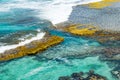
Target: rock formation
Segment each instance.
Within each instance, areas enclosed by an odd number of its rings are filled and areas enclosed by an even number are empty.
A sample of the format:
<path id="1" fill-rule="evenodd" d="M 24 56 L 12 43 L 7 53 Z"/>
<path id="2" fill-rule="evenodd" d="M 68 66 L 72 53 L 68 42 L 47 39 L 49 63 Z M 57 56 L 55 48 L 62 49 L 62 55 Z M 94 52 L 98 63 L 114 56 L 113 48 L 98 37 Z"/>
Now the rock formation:
<path id="1" fill-rule="evenodd" d="M 94 73 L 93 69 L 92 71 L 91 69 L 88 73 L 82 73 L 84 72 L 76 73 L 72 73 L 71 76 L 63 76 L 59 77 L 59 79 L 57 80 L 107 80 L 107 78 L 98 74 Z"/>
<path id="2" fill-rule="evenodd" d="M 60 43 L 64 40 L 63 38 L 56 36 L 48 35 L 43 38 L 44 39 L 33 41 L 30 43 L 23 46 L 20 46 L 14 49 L 8 50 L 3 53 L 0 53 L 0 61 L 10 60 L 15 58 L 19 58 L 27 55 L 33 55 L 39 52 L 41 52 L 45 50 L 49 47 Z"/>

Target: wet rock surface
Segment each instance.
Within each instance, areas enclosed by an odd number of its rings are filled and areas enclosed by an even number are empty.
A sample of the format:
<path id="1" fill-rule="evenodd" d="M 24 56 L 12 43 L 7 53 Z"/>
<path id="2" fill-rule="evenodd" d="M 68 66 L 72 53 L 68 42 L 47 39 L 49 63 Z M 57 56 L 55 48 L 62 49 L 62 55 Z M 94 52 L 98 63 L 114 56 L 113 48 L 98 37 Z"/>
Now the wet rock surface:
<path id="1" fill-rule="evenodd" d="M 90 4 L 83 6 L 85 5 L 81 6 L 81 5 L 73 7 L 73 10 L 69 18 L 69 22 L 70 20 L 71 22 L 79 24 L 79 23 L 84 24 L 93 24 L 94 26 L 98 26 L 103 29 L 111 30 L 116 31 L 120 31 L 120 22 L 119 24 L 120 20 L 120 14 L 119 16 L 120 10 L 120 0 L 118 0 L 118 2 L 113 4 L 109 6 L 107 5 L 103 6 L 100 2 L 100 5 L 99 3 L 95 4 L 94 3 L 90 5 L 91 6 L 93 7 L 89 7 L 89 5 Z M 113 2 L 116 0 L 106 0 L 109 1 L 113 1 Z M 98 8 L 97 9 L 94 7 L 101 7 L 100 9 Z M 105 3 L 103 2 L 102 2 L 103 4 Z"/>
<path id="2" fill-rule="evenodd" d="M 38 53 L 39 52 L 41 52 L 54 45 L 56 45 L 60 43 L 64 40 L 62 37 L 54 36 L 47 34 L 46 34 L 43 39 L 32 41 L 31 43 L 25 44 L 27 45 L 17 47 L 13 49 L 7 50 L 3 53 L 0 53 L 0 61 L 4 61 L 13 59 L 22 57 L 28 55 L 34 55 Z"/>
<path id="3" fill-rule="evenodd" d="M 108 57 L 112 57 L 118 54 L 120 54 L 120 47 L 114 48 L 116 47 L 107 47 L 109 48 L 104 48 L 103 50 L 106 56 Z"/>
<path id="4" fill-rule="evenodd" d="M 90 70 L 90 71 L 86 73 L 82 72 L 76 73 L 72 73 L 71 76 L 63 76 L 59 77 L 59 79 L 57 80 L 109 80 L 105 77 L 95 73 L 94 70 Z"/>
<path id="5" fill-rule="evenodd" d="M 94 51 L 90 53 L 88 54 L 91 55 L 92 55 L 91 53 L 93 53 L 93 55 L 97 55 L 101 55 L 100 58 L 100 60 L 104 61 L 113 62 L 113 63 L 118 62 L 120 61 L 120 47 L 119 43 L 120 39 L 119 35 L 120 37 L 120 32 L 118 32 L 120 31 L 116 32 L 109 30 L 104 30 L 98 27 L 95 27 L 90 25 L 82 24 L 84 25 L 80 24 L 74 24 L 69 23 L 69 24 L 63 26 L 65 27 L 60 27 L 60 25 L 58 25 L 58 29 L 63 31 L 66 32 L 70 33 L 74 35 L 80 36 L 81 37 L 85 37 L 94 39 L 99 42 L 102 46 L 97 48 L 99 48 L 99 50 Z M 112 73 L 118 80 L 119 80 L 119 70 L 115 70 L 115 73 L 113 70 Z M 92 79 L 97 77 L 91 76 L 94 78 L 90 79 L 89 78 L 83 79 L 74 79 L 77 80 L 98 80 L 96 79 Z M 114 65 L 114 67 L 118 67 L 120 64 L 120 63 L 116 63 L 119 65 Z M 72 80 L 70 79 L 64 79 L 67 80 Z M 78 76 L 78 74 L 74 74 L 77 76 Z M 63 77 L 61 78 L 64 80 Z"/>
<path id="6" fill-rule="evenodd" d="M 117 32 L 108 30 L 104 30 L 99 27 L 87 24 L 70 24 L 72 23 L 69 24 L 64 26 L 63 24 L 64 27 L 60 27 L 62 26 L 62 24 L 57 26 L 57 29 L 62 30 L 62 31 L 70 33 L 74 35 L 87 37 L 92 38 L 100 42 L 101 43 L 109 44 L 116 41 L 120 41 L 120 37 L 118 36 L 120 36 L 120 32 L 119 31 Z"/>

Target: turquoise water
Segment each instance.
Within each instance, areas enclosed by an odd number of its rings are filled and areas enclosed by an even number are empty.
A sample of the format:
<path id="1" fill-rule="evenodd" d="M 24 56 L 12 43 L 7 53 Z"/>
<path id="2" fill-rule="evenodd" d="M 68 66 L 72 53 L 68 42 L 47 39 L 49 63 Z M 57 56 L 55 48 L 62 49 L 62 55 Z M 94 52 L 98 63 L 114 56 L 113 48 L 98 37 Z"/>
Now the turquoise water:
<path id="1" fill-rule="evenodd" d="M 83 37 L 74 36 L 70 34 L 55 30 L 52 30 L 50 29 L 51 23 L 50 21 L 41 19 L 41 18 L 36 17 L 36 10 L 32 9 L 31 8 L 30 6 L 26 5 L 26 3 L 34 4 L 34 2 L 32 3 L 31 1 L 35 1 L 35 4 L 40 7 L 38 3 L 39 3 L 39 0 L 26 0 L 25 1 L 21 0 L 25 5 L 20 4 L 22 3 L 17 4 L 17 0 L 0 0 L 0 6 L 1 4 L 0 10 L 4 10 L 4 6 L 6 10 L 7 9 L 6 4 L 7 4 L 12 8 L 6 11 L 0 11 L 0 46 L 11 44 L 14 44 L 20 42 L 20 39 L 29 35 L 35 36 L 38 32 L 36 31 L 40 29 L 43 31 L 48 31 L 53 35 L 57 35 L 65 38 L 64 42 L 56 46 L 52 47 L 45 51 L 34 56 L 27 56 L 19 59 L 15 59 L 10 61 L 4 62 L 0 62 L 0 80 L 56 80 L 61 76 L 66 76 L 71 74 L 74 72 L 78 72 L 80 71 L 87 72 L 91 69 L 93 69 L 96 71 L 95 72 L 107 77 L 110 80 L 114 80 L 110 72 L 113 69 L 108 66 L 107 62 L 100 61 L 98 55 L 93 57 L 90 57 L 94 51 L 102 50 L 101 49 L 101 44 L 100 44 L 96 41 L 95 40 Z M 18 6 L 24 6 L 24 8 L 18 8 Z M 56 0 L 45 0 L 49 2 Z M 62 4 L 65 3 L 64 0 Z M 35 5 L 30 5 L 33 7 Z M 41 1 L 46 1 L 44 0 L 40 0 Z M 19 0 L 18 0 L 19 2 L 21 1 Z M 85 56 L 90 56 L 88 57 Z"/>
<path id="2" fill-rule="evenodd" d="M 38 60 L 34 57 L 25 57 L 21 59 L 14 60 L 5 64 L 6 63 L 2 64 L 1 63 L 0 70 L 0 80 L 57 80 L 59 76 L 65 76 L 69 75 L 74 72 L 78 72 L 81 71 L 86 72 L 90 70 L 90 69 L 94 69 L 96 72 L 109 78 L 109 80 L 114 80 L 111 76 L 111 75 L 109 71 L 111 70 L 106 63 L 107 62 L 103 62 L 99 61 L 98 57 L 90 57 L 83 59 L 68 59 L 64 58 L 60 61 L 56 60 Z"/>
<path id="3" fill-rule="evenodd" d="M 16 41 L 17 43 L 20 42 L 19 39 L 30 35 L 35 36 L 37 34 L 37 30 L 43 30 L 51 25 L 50 21 L 39 19 L 33 15 L 34 13 L 35 12 L 28 9 L 14 9 L 9 12 L 0 12 L 0 45 L 6 44 L 5 45 L 11 44 L 9 43 L 15 44 Z M 30 15 L 27 15 L 28 14 Z"/>
<path id="4" fill-rule="evenodd" d="M 57 35 L 63 37 L 65 39 L 64 42 L 63 42 L 60 44 L 54 47 L 50 48 L 41 54 L 40 55 L 38 54 L 39 57 L 44 57 L 49 59 L 53 59 L 57 57 L 79 57 L 83 56 L 84 58 L 84 55 L 88 55 L 88 53 L 92 54 L 92 51 L 100 50 L 102 48 L 100 48 L 101 46 L 98 42 L 92 39 L 82 37 L 74 36 L 70 34 L 55 30 L 50 30 L 49 32 L 53 35 Z"/>
<path id="5" fill-rule="evenodd" d="M 67 33 L 59 32 L 61 31 L 50 30 L 50 31 L 52 35 L 56 35 L 56 34 L 65 38 L 65 41 L 62 43 L 54 47 L 50 48 L 42 53 L 38 54 L 34 56 L 29 56 L 18 59 L 17 59 L 2 63 L 0 63 L 0 80 L 59 80 L 57 79 L 61 76 L 68 76 L 74 72 L 81 72 L 79 71 L 87 72 L 92 69 L 96 70 L 95 71 L 95 72 L 107 77 L 110 80 L 114 80 L 110 72 L 113 69 L 108 66 L 107 62 L 104 62 L 100 61 L 98 56 L 94 57 L 80 58 L 78 58 L 82 56 L 80 55 L 86 54 L 92 50 L 97 50 L 101 45 L 97 42 L 95 40 L 89 39 L 83 37 L 79 37 L 71 35 Z M 75 57 L 70 57 L 73 56 Z"/>

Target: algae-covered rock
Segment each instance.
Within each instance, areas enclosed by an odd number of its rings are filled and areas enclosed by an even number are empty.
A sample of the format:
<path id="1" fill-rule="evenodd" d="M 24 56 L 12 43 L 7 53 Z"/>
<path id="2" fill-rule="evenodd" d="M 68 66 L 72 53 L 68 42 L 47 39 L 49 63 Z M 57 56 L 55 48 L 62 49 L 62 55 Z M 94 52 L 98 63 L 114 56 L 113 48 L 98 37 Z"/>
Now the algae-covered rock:
<path id="1" fill-rule="evenodd" d="M 80 24 L 76 25 L 71 25 L 67 28 L 64 30 L 66 31 L 76 35 L 85 36 L 91 36 L 95 35 L 95 34 L 98 29 L 96 27 L 89 25 L 85 25 Z"/>
<path id="2" fill-rule="evenodd" d="M 30 43 L 23 46 L 20 46 L 14 49 L 8 50 L 3 53 L 0 53 L 0 61 L 3 61 L 12 59 L 22 57 L 28 55 L 33 55 L 39 52 L 41 52 L 45 50 L 49 47 L 60 43 L 65 39 L 61 38 L 63 37 L 53 36 L 48 35 L 50 36 L 45 36 L 43 39 L 39 40 L 33 41 Z"/>
<path id="3" fill-rule="evenodd" d="M 104 30 L 98 27 L 92 25 L 82 24 L 70 24 L 68 25 L 63 27 L 59 27 L 58 25 L 58 29 L 59 29 L 66 32 L 76 35 L 80 36 L 84 36 L 96 39 L 97 40 L 102 43 L 103 43 L 111 41 L 120 41 L 120 32 L 117 32 L 108 30 Z"/>
<path id="4" fill-rule="evenodd" d="M 87 6 L 89 6 L 91 8 L 99 9 L 104 8 L 111 5 L 116 2 L 120 2 L 120 0 L 102 0 L 101 2 L 97 2 L 88 4 Z"/>

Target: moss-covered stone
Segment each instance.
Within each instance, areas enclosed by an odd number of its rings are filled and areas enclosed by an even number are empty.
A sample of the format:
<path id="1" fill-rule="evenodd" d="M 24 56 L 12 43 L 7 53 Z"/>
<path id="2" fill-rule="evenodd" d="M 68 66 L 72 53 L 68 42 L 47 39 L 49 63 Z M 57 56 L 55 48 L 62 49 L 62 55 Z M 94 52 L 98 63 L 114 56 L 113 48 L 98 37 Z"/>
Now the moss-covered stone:
<path id="1" fill-rule="evenodd" d="M 20 46 L 14 49 L 8 50 L 3 53 L 0 54 L 0 61 L 10 60 L 16 58 L 22 57 L 28 55 L 33 55 L 39 52 L 41 52 L 47 49 L 48 47 L 61 43 L 64 39 L 60 37 L 56 36 L 49 36 L 45 37 L 41 40 L 37 40 L 23 46 Z"/>

